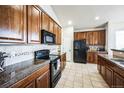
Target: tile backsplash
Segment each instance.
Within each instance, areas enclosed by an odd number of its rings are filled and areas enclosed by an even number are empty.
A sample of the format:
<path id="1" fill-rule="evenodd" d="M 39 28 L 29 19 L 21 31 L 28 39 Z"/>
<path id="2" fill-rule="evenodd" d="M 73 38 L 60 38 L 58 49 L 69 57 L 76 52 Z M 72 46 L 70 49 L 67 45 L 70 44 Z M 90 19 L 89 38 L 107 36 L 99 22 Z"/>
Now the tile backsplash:
<path id="1" fill-rule="evenodd" d="M 34 57 L 34 51 L 40 50 L 43 49 L 49 49 L 51 54 L 55 54 L 59 52 L 57 51 L 60 51 L 61 47 L 60 45 L 22 45 L 18 46 L 20 45 L 16 45 L 14 46 L 0 46 L 0 51 L 2 52 L 6 52 L 8 56 L 5 60 L 5 62 L 4 66 L 6 66 L 10 65 L 24 61 L 31 59 L 35 58 Z"/>

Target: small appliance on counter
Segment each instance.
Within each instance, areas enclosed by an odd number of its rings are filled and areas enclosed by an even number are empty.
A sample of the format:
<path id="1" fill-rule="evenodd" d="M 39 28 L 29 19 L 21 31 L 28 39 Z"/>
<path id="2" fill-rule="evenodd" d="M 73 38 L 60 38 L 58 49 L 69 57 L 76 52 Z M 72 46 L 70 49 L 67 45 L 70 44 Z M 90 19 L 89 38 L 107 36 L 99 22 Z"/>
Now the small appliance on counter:
<path id="1" fill-rule="evenodd" d="M 55 44 L 55 36 L 56 38 L 55 34 L 49 32 L 44 30 L 42 30 L 41 33 L 41 43 L 46 44 Z"/>
<path id="2" fill-rule="evenodd" d="M 105 48 L 97 48 L 97 51 L 105 51 Z"/>
<path id="3" fill-rule="evenodd" d="M 55 87 L 59 80 L 61 76 L 60 60 L 60 56 L 59 55 L 51 54 L 50 55 L 50 51 L 46 49 L 47 50 L 39 50 L 35 52 L 35 59 L 36 61 L 45 60 L 50 60 L 50 87 L 53 87 L 51 88 Z"/>
<path id="4" fill-rule="evenodd" d="M 0 72 L 3 72 L 4 71 L 3 67 L 4 65 L 4 61 L 6 57 L 8 57 L 6 54 L 6 52 L 0 52 Z"/>

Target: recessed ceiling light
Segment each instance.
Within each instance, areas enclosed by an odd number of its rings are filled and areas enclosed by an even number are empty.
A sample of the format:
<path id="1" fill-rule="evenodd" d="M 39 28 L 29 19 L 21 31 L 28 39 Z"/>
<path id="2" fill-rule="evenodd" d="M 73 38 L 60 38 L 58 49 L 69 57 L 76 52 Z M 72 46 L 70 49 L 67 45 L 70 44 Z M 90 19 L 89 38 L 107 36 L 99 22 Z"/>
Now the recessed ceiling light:
<path id="1" fill-rule="evenodd" d="M 72 23 L 71 19 L 69 22 L 68 20 L 68 25 L 71 25 Z"/>
<path id="2" fill-rule="evenodd" d="M 96 15 L 95 20 L 99 20 L 99 16 L 97 16 Z"/>

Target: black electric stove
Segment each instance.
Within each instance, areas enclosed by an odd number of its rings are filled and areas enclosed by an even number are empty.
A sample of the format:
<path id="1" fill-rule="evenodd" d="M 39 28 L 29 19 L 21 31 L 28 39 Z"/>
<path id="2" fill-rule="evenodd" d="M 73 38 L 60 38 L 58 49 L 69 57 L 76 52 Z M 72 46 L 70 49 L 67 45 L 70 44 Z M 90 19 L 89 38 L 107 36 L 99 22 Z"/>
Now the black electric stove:
<path id="1" fill-rule="evenodd" d="M 51 88 L 54 88 L 58 82 L 61 76 L 61 72 L 60 61 L 60 56 L 58 55 L 52 55 L 52 54 L 48 57 L 50 57 L 50 62 L 51 60 L 50 65 L 50 81 L 51 83 L 50 84 Z"/>
<path id="2" fill-rule="evenodd" d="M 61 76 L 61 72 L 60 61 L 60 56 L 58 55 L 52 54 L 48 54 L 51 52 L 48 50 L 38 50 L 40 51 L 36 51 L 35 54 L 35 60 L 46 60 L 50 59 L 50 87 L 53 88 L 55 87 L 59 80 Z"/>

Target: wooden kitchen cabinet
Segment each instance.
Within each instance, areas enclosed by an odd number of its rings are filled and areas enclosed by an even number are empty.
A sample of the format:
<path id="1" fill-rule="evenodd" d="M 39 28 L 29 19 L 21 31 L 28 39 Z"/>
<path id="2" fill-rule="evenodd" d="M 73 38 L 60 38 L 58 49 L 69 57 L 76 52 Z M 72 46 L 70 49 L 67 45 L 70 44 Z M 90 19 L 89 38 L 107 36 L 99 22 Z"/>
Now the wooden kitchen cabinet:
<path id="1" fill-rule="evenodd" d="M 36 87 L 39 88 L 46 88 L 50 87 L 49 84 L 50 80 L 49 82 L 50 78 L 49 77 L 49 71 L 46 72 L 42 75 L 36 79 Z"/>
<path id="2" fill-rule="evenodd" d="M 29 5 L 28 8 L 28 43 L 40 43 L 40 39 L 41 25 L 41 11 L 37 6 Z"/>
<path id="3" fill-rule="evenodd" d="M 56 35 L 55 39 L 56 43 L 57 44 L 58 39 L 57 41 L 58 37 L 58 26 L 55 22 L 54 25 L 54 32 L 52 32 Z"/>
<path id="4" fill-rule="evenodd" d="M 41 68 L 36 71 L 35 71 L 31 74 L 27 76 L 23 79 L 14 84 L 9 87 L 11 88 L 49 88 L 49 85 L 50 81 L 49 83 L 50 78 L 48 77 L 50 77 L 49 72 L 49 65 L 50 64 L 46 65 L 45 66 Z"/>
<path id="5" fill-rule="evenodd" d="M 61 55 L 61 70 L 63 70 L 65 68 L 66 64 L 66 53 L 65 53 Z"/>
<path id="6" fill-rule="evenodd" d="M 53 32 L 56 36 L 56 41 L 55 39 L 56 43 L 56 44 L 60 45 L 61 43 L 61 29 L 55 22 L 54 24 L 54 32 Z"/>
<path id="7" fill-rule="evenodd" d="M 103 78 L 105 79 L 106 77 L 105 78 L 106 74 L 105 71 L 106 73 L 105 66 L 105 61 L 106 60 L 102 59 L 100 65 L 101 72 L 100 70 L 100 72 Z"/>
<path id="8" fill-rule="evenodd" d="M 93 32 L 88 32 L 87 35 L 88 40 L 87 38 L 87 44 L 89 45 L 93 45 Z"/>
<path id="9" fill-rule="evenodd" d="M 46 13 L 42 13 L 42 30 L 44 30 L 49 31 L 49 24 L 51 21 L 49 17 Z M 50 28 L 51 31 L 53 29 L 51 28 Z M 49 23 L 49 21 L 50 21 L 50 22 Z"/>
<path id="10" fill-rule="evenodd" d="M 94 31 L 93 34 L 93 45 L 98 45 L 98 39 L 99 41 L 98 36 L 98 31 Z"/>
<path id="11" fill-rule="evenodd" d="M 53 32 L 54 28 L 54 22 L 50 17 L 49 19 L 49 32 L 53 33 L 54 31 Z"/>
<path id="12" fill-rule="evenodd" d="M 105 45 L 105 31 L 103 30 L 104 31 L 99 31 L 98 34 L 98 44 L 101 45 Z"/>
<path id="13" fill-rule="evenodd" d="M 113 85 L 113 70 L 110 68 L 106 66 L 105 71 L 105 79 L 109 86 L 112 87 Z"/>
<path id="14" fill-rule="evenodd" d="M 25 88 L 35 88 L 35 81 L 33 81 L 31 82 L 25 86 L 24 87 Z M 19 88 L 23 87 L 24 86 L 22 86 Z"/>
<path id="15" fill-rule="evenodd" d="M 108 60 L 98 55 L 98 57 L 97 68 L 100 73 L 109 86 L 109 87 L 120 88 L 124 88 L 124 72 L 123 68 L 115 64 L 115 63 Z M 104 61 L 104 66 L 103 64 Z"/>
<path id="16" fill-rule="evenodd" d="M 0 43 L 26 43 L 26 31 L 27 27 L 25 26 L 27 26 L 26 21 L 26 6 L 24 5 L 1 5 L 0 8 Z"/>
<path id="17" fill-rule="evenodd" d="M 96 64 L 97 60 L 97 56 L 96 58 L 97 54 L 96 52 L 89 51 L 91 52 L 87 52 L 87 62 Z"/>
<path id="18" fill-rule="evenodd" d="M 74 32 L 74 40 L 78 40 L 78 33 L 76 32 Z"/>
<path id="19" fill-rule="evenodd" d="M 58 37 L 57 42 L 60 46 L 61 44 L 61 29 L 62 28 L 58 27 L 58 34 L 57 39 Z"/>
<path id="20" fill-rule="evenodd" d="M 81 40 L 86 39 L 86 43 L 89 45 L 105 45 L 105 30 L 100 30 L 102 31 L 95 31 L 81 32 L 75 32 L 74 35 L 74 40 Z"/>
<path id="21" fill-rule="evenodd" d="M 114 77 L 113 82 L 114 80 L 113 84 L 113 87 L 116 88 L 124 88 L 124 77 L 123 77 L 118 74 L 114 72 L 114 76 L 112 77 Z"/>

